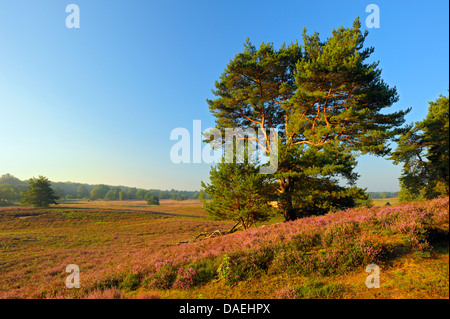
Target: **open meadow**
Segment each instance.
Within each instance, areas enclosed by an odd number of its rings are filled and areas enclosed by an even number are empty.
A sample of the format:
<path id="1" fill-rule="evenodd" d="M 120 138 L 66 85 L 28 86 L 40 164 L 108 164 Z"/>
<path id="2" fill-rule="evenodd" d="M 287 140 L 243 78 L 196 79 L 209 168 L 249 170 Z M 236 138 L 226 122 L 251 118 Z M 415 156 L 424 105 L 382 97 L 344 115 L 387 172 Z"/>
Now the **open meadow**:
<path id="1" fill-rule="evenodd" d="M 16 207 L 0 208 L 0 298 L 431 298 L 449 298 L 448 211 L 448 198 L 429 201 L 394 206 L 355 209 L 283 223 L 278 220 L 243 231 L 194 242 L 186 243 L 193 236 L 205 231 L 228 230 L 234 225 L 230 222 L 208 220 L 199 200 L 180 201 L 162 200 L 160 206 L 150 206 L 141 201 L 68 201 L 47 209 Z M 366 277 L 365 266 L 376 263 L 380 268 L 380 288 L 368 289 L 365 284 Z M 80 289 L 66 289 L 66 267 L 71 263 L 80 267 Z"/>
<path id="2" fill-rule="evenodd" d="M 372 202 L 373 206 L 380 207 L 385 206 L 388 202 L 389 204 L 390 205 L 396 205 L 400 204 L 400 202 L 398 198 L 379 198 L 377 199 L 372 199 Z"/>
<path id="3" fill-rule="evenodd" d="M 158 251 L 165 247 L 177 245 L 179 241 L 188 240 L 194 234 L 207 229 L 225 229 L 230 227 L 230 223 L 208 221 L 199 201 L 180 201 L 164 200 L 161 206 L 149 206 L 143 201 L 102 201 L 90 202 L 86 201 L 68 202 L 49 209 L 38 209 L 18 207 L 0 208 L 0 296 L 46 297 L 49 291 L 60 292 L 65 285 L 65 267 L 70 264 L 77 264 L 80 268 L 83 283 L 95 278 L 99 278 L 108 271 L 123 270 L 138 261 L 141 257 Z"/>

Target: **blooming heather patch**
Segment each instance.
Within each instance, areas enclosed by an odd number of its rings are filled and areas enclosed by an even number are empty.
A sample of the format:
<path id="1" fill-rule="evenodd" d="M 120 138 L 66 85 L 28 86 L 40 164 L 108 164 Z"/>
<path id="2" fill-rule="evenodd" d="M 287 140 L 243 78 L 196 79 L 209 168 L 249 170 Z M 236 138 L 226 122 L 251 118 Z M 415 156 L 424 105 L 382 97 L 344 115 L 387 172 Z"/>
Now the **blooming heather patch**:
<path id="1" fill-rule="evenodd" d="M 86 297 L 86 299 L 123 299 L 124 297 L 123 292 L 116 288 L 111 288 L 109 289 L 101 290 L 97 290 L 89 293 Z"/>
<path id="2" fill-rule="evenodd" d="M 345 292 L 347 288 L 344 284 L 326 284 L 319 282 L 314 281 L 309 283 L 304 286 L 298 287 L 288 287 L 277 291 L 277 295 L 279 299 L 322 299 L 326 298 L 330 299 L 339 298 L 343 292 Z"/>
<path id="3" fill-rule="evenodd" d="M 137 298 L 140 299 L 160 299 L 161 297 L 159 293 L 154 291 L 152 292 L 144 292 L 138 295 Z"/>
<path id="4" fill-rule="evenodd" d="M 277 291 L 277 295 L 279 299 L 298 299 L 300 296 L 299 292 L 294 288 L 292 287 L 287 287 L 289 288 L 284 288 Z"/>
<path id="5" fill-rule="evenodd" d="M 437 224 L 448 224 L 448 199 L 437 199 L 432 201 L 413 203 L 400 206 L 366 209 L 351 209 L 322 216 L 305 218 L 293 222 L 283 223 L 214 238 L 200 242 L 181 245 L 178 249 L 172 248 L 152 256 L 156 263 L 169 260 L 174 268 L 182 267 L 186 264 L 206 260 L 214 260 L 220 264 L 219 273 L 226 266 L 226 276 L 217 276 L 224 278 L 232 284 L 242 280 L 257 277 L 265 273 L 293 272 L 299 274 L 313 274 L 328 275 L 336 273 L 346 273 L 370 263 L 381 262 L 392 254 L 396 246 L 405 244 L 414 251 L 430 250 L 431 247 L 426 238 L 427 228 Z M 403 241 L 391 242 L 395 235 L 402 236 Z M 223 261 L 224 255 L 228 256 L 224 266 Z M 389 232 L 389 236 L 382 235 Z"/>
<path id="6" fill-rule="evenodd" d="M 132 213 L 115 214 L 95 221 L 105 223 L 95 227 L 91 224 L 93 216 L 77 212 L 55 219 L 45 212 L 39 212 L 40 222 L 51 225 L 46 234 L 52 237 L 41 237 L 40 228 L 34 228 L 31 220 L 6 217 L 8 221 L 0 230 L 0 234 L 5 240 L 0 242 L 0 252 L 13 252 L 17 247 L 17 238 L 33 245 L 33 255 L 17 267 L 13 267 L 13 262 L 1 256 L 0 263 L 8 280 L 0 284 L 0 298 L 18 297 L 45 298 L 57 298 L 67 293 L 75 298 L 119 296 L 123 297 L 127 292 L 135 290 L 175 289 L 186 290 L 218 279 L 232 285 L 244 280 L 272 274 L 289 273 L 297 275 L 321 275 L 346 274 L 372 263 L 381 263 L 399 252 L 430 252 L 432 248 L 429 238 L 430 229 L 439 228 L 448 234 L 449 202 L 448 197 L 430 201 L 378 208 L 366 208 L 350 209 L 316 217 L 309 217 L 290 222 L 275 224 L 197 242 L 175 245 L 177 229 L 193 228 L 206 222 L 199 219 L 151 217 L 153 221 L 148 221 L 149 215 Z M 68 291 L 65 287 L 63 267 L 53 261 L 59 258 L 65 265 L 73 263 L 74 258 L 80 264 L 82 285 L 80 289 Z M 71 237 L 74 246 L 70 255 L 63 244 L 58 251 L 39 250 L 41 246 L 62 240 L 68 246 L 68 241 L 61 229 L 70 226 L 66 223 L 68 218 L 80 225 L 80 234 Z M 325 291 L 334 291 L 335 287 L 316 285 L 310 291 L 280 291 L 279 295 L 295 297 L 319 296 Z M 161 239 L 157 246 L 152 246 L 156 241 L 139 241 L 139 238 L 153 238 L 153 234 L 172 241 L 172 246 L 165 246 Z M 12 278 L 34 278 L 36 270 L 43 274 L 44 281 L 36 282 L 23 280 L 18 285 Z M 31 271 L 26 265 L 40 255 L 41 264 Z M 29 225 L 26 233 L 16 234 L 17 225 Z M 157 232 L 158 226 L 165 230 Z M 130 237 L 130 229 L 134 235 Z"/>
<path id="7" fill-rule="evenodd" d="M 197 273 L 195 269 L 191 267 L 187 267 L 189 268 L 179 268 L 177 273 L 177 277 L 174 283 L 173 284 L 173 288 L 175 289 L 179 289 L 186 290 L 190 288 L 194 285 L 195 279 L 197 277 Z"/>

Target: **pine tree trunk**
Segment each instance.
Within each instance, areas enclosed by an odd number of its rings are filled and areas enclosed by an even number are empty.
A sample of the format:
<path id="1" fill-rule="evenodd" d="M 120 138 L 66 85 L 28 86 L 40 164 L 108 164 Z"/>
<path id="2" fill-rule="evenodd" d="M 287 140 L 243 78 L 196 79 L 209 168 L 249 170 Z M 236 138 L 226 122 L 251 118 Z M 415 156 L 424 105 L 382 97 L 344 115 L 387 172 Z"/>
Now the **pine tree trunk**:
<path id="1" fill-rule="evenodd" d="M 285 221 L 292 221 L 297 219 L 297 217 L 294 207 L 293 209 L 292 199 L 292 195 L 291 191 L 293 182 L 290 178 L 284 178 L 279 180 L 280 188 L 280 197 L 278 201 L 278 207 L 282 212 L 285 218 Z"/>

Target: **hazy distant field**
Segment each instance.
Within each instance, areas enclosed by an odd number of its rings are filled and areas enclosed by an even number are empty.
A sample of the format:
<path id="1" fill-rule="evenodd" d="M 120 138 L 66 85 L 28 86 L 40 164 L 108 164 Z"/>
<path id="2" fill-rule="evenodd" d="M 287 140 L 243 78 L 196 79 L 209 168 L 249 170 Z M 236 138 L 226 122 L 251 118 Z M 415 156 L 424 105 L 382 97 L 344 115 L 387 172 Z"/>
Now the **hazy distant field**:
<path id="1" fill-rule="evenodd" d="M 116 202 L 99 201 L 67 202 L 50 209 L 37 209 L 16 207 L 0 208 L 0 298 L 287 298 L 448 298 L 448 236 L 448 213 L 448 199 L 443 200 L 381 208 L 352 210 L 285 223 L 273 221 L 266 226 L 198 242 L 181 244 L 204 230 L 228 230 L 234 223 L 209 221 L 199 202 L 194 200 L 182 201 L 161 200 L 161 206 L 149 206 L 140 201 Z M 364 285 L 367 274 L 364 266 L 374 262 L 381 266 L 381 289 L 369 289 Z M 70 289 L 65 288 L 66 268 L 70 264 L 79 265 L 81 289 Z M 431 251 L 422 234 L 431 233 Z"/>
<path id="2" fill-rule="evenodd" d="M 387 198 L 383 199 L 379 198 L 381 199 L 372 199 L 373 203 L 374 206 L 381 207 L 386 205 L 386 203 L 389 203 L 391 205 L 397 205 L 400 203 L 398 198 Z"/>

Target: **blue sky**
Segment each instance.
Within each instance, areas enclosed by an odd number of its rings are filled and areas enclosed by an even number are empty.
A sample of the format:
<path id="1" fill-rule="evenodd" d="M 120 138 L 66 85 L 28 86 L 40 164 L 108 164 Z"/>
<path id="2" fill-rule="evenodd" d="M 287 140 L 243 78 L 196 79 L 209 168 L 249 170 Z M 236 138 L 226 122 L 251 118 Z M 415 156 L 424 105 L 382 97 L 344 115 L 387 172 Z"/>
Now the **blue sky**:
<path id="1" fill-rule="evenodd" d="M 200 180 L 208 180 L 209 164 L 173 164 L 168 155 L 175 142 L 168 139 L 173 128 L 184 127 L 191 131 L 193 120 L 202 120 L 202 130 L 213 126 L 214 122 L 205 99 L 212 97 L 211 90 L 230 59 L 241 50 L 247 36 L 254 43 L 273 42 L 276 47 L 300 39 L 303 26 L 310 32 L 318 31 L 323 39 L 329 36 L 332 29 L 343 25 L 349 28 L 357 15 L 364 22 L 368 14 L 364 9 L 372 2 L 380 7 L 380 29 L 370 29 L 366 44 L 375 47 L 374 60 L 379 60 L 383 78 L 389 85 L 397 87 L 400 99 L 391 110 L 414 108 L 407 118 L 408 122 L 420 120 L 426 116 L 429 101 L 436 99 L 442 93 L 447 95 L 449 72 L 448 1 L 258 1 L 254 0 L 228 1 L 174 1 L 74 0 L 70 1 L 40 0 L 0 0 L 0 174 L 10 173 L 22 179 L 43 174 L 53 181 L 68 181 L 167 189 L 193 190 L 200 188 Z M 385 159 L 365 156 L 360 158 L 357 170 L 361 176 L 358 185 L 372 191 L 398 191 L 398 178 L 402 169 Z M 68 29 L 65 25 L 67 4 L 76 3 L 80 9 L 80 29 Z"/>

